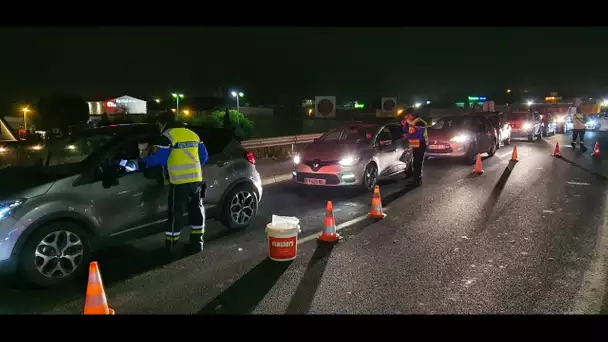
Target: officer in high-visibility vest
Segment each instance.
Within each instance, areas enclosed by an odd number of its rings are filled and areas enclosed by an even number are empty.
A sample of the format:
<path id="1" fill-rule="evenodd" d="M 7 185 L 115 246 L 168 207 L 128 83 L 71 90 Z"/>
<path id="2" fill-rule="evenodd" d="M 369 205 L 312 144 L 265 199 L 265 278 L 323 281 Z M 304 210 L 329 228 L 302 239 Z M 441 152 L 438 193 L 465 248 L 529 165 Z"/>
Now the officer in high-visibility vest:
<path id="1" fill-rule="evenodd" d="M 413 150 L 413 158 L 414 180 L 416 185 L 422 185 L 423 167 L 427 145 L 428 135 L 427 130 L 428 124 L 410 109 L 408 109 L 404 118 L 401 122 L 405 138 L 408 140 L 409 145 Z"/>
<path id="2" fill-rule="evenodd" d="M 205 191 L 205 186 L 203 182 L 202 167 L 208 160 L 208 153 L 205 146 L 197 134 L 190 130 L 177 124 L 173 112 L 165 112 L 158 116 L 157 121 L 161 134 L 158 142 L 154 145 L 153 152 L 141 160 L 147 167 L 164 166 L 169 177 L 169 189 L 168 204 L 169 210 L 167 228 L 165 234 L 165 246 L 170 253 L 175 251 L 183 224 L 183 206 L 187 204 L 188 217 L 191 227 L 189 249 L 194 252 L 203 251 L 205 220 L 205 213 L 203 202 Z"/>
<path id="3" fill-rule="evenodd" d="M 584 153 L 587 149 L 584 144 L 584 138 L 586 129 L 585 128 L 585 118 L 580 105 L 576 107 L 576 112 L 573 116 L 573 122 L 572 139 L 571 144 L 574 149 L 576 146 L 577 135 L 579 138 L 580 150 Z"/>

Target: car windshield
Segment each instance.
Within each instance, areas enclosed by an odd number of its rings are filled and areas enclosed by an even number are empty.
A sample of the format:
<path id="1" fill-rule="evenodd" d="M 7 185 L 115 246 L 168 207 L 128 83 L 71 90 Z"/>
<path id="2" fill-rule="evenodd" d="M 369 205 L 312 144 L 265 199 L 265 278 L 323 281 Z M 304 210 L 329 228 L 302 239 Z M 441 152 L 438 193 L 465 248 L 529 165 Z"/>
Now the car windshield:
<path id="1" fill-rule="evenodd" d="M 342 143 L 348 143 L 363 144 L 371 142 L 373 138 L 375 131 L 375 127 L 353 126 L 330 130 L 318 139 L 324 141 L 338 141 Z"/>
<path id="2" fill-rule="evenodd" d="M 513 121 L 523 121 L 528 120 L 529 114 L 525 113 L 511 113 L 507 114 L 507 119 Z"/>
<path id="3" fill-rule="evenodd" d="M 114 137 L 113 135 L 105 134 L 97 134 L 93 135 L 70 136 L 53 141 L 47 148 L 46 161 L 45 165 L 51 167 L 61 165 L 71 165 L 78 164 L 88 158 L 91 154 L 100 149 L 110 142 Z"/>
<path id="4" fill-rule="evenodd" d="M 451 117 L 449 118 L 443 118 L 437 121 L 431 128 L 435 130 L 442 130 L 461 129 L 465 128 L 470 127 L 471 123 L 471 117 Z"/>

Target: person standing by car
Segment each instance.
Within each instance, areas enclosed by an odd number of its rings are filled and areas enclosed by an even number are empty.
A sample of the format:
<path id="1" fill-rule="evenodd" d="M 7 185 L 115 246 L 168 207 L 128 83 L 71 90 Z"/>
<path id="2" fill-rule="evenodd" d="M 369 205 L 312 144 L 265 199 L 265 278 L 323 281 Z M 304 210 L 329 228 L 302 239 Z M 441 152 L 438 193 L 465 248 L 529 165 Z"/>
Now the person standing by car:
<path id="1" fill-rule="evenodd" d="M 409 145 L 413 150 L 413 157 L 414 179 L 416 185 L 418 186 L 422 184 L 423 166 L 427 144 L 427 130 L 428 124 L 421 118 L 417 114 L 413 114 L 411 109 L 408 109 L 405 116 L 404 120 L 402 120 L 401 124 L 403 128 L 404 135 L 408 141 Z"/>
<path id="2" fill-rule="evenodd" d="M 202 174 L 202 166 L 208 161 L 208 153 L 204 144 L 196 133 L 178 124 L 172 112 L 164 112 L 156 119 L 161 133 L 159 140 L 154 146 L 152 153 L 142 159 L 143 164 L 147 167 L 161 166 L 166 167 L 169 180 L 169 194 L 168 201 L 169 209 L 168 226 L 165 233 L 165 245 L 168 252 L 173 253 L 176 249 L 183 223 L 183 207 L 187 202 L 188 216 L 191 226 L 190 241 L 189 248 L 194 252 L 203 250 L 205 219 L 205 213 L 203 202 L 205 187 Z"/>
<path id="3" fill-rule="evenodd" d="M 584 123 L 585 118 L 580 105 L 576 107 L 576 112 L 573 117 L 573 122 L 572 139 L 571 144 L 574 150 L 576 146 L 577 135 L 579 138 L 580 150 L 584 153 L 587 149 L 584 144 L 584 138 L 586 129 L 585 128 L 585 121 Z"/>

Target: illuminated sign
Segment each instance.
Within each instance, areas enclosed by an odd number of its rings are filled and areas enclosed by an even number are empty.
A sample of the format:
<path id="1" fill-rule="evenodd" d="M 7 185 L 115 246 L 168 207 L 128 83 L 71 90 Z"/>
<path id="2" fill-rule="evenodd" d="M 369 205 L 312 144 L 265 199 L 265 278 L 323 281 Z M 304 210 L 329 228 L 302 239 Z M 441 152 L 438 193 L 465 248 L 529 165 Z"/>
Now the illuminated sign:
<path id="1" fill-rule="evenodd" d="M 107 101 L 106 103 L 106 107 L 110 108 L 114 108 L 117 107 L 116 103 L 111 101 Z"/>
<path id="2" fill-rule="evenodd" d="M 483 96 L 478 97 L 476 96 L 468 96 L 468 101 L 486 101 L 487 99 L 487 97 Z"/>
<path id="3" fill-rule="evenodd" d="M 122 99 L 118 98 L 120 99 L 116 99 L 116 103 L 121 104 L 134 103 L 135 101 L 136 100 L 128 99 Z"/>
<path id="4" fill-rule="evenodd" d="M 364 108 L 365 105 L 363 104 L 359 104 L 358 101 L 355 101 L 354 103 L 354 107 L 357 108 Z"/>

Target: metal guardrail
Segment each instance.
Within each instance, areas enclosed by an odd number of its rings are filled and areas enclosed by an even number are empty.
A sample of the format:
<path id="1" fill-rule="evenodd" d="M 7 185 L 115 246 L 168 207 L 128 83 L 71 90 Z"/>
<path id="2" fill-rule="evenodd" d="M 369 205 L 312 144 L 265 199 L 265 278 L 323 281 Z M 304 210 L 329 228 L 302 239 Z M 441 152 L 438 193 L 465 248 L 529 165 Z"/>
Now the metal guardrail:
<path id="1" fill-rule="evenodd" d="M 289 136 L 278 137 L 259 139 L 254 139 L 243 141 L 242 144 L 247 149 L 259 148 L 279 146 L 284 146 L 291 145 L 293 153 L 295 144 L 302 144 L 311 143 L 322 135 L 322 132 L 317 134 L 312 134 Z"/>

